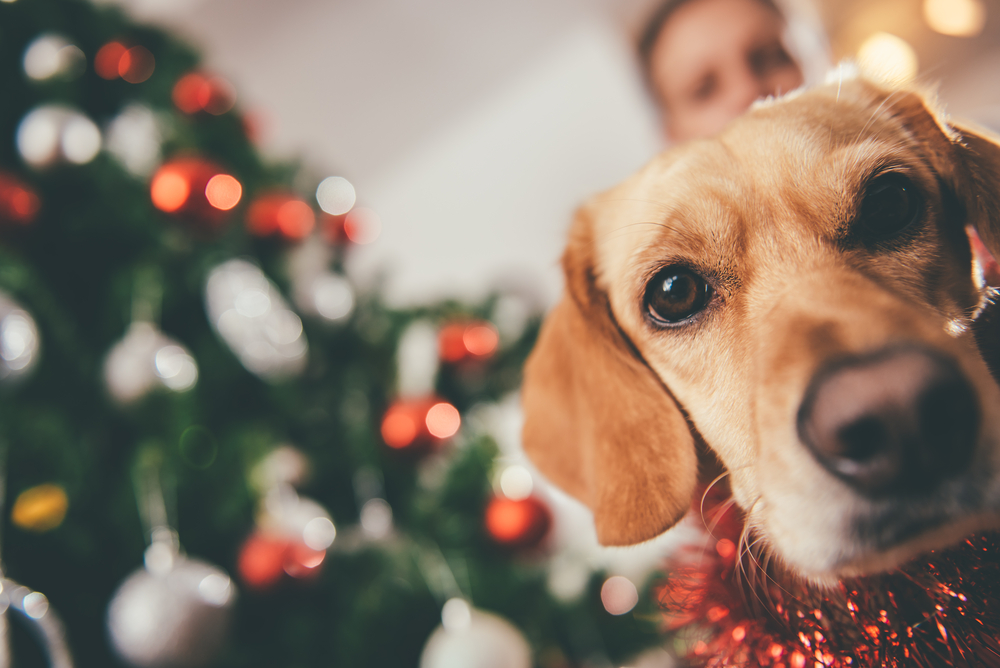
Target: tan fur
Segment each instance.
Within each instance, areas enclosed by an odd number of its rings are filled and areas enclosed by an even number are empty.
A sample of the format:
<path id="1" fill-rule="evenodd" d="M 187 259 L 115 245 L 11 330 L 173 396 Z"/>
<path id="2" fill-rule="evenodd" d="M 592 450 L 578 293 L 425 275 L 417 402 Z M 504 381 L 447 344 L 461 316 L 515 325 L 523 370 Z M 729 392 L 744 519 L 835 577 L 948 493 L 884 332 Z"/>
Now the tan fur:
<path id="1" fill-rule="evenodd" d="M 964 224 L 974 223 L 988 249 L 1000 256 L 1000 147 L 985 133 L 949 125 L 918 92 L 887 90 L 853 79 L 755 108 L 716 138 L 684 145 L 661 156 L 620 186 L 590 201 L 574 222 L 564 260 L 566 295 L 548 317 L 524 375 L 525 449 L 545 475 L 593 509 L 599 537 L 606 544 L 629 544 L 651 538 L 676 522 L 688 508 L 697 473 L 692 426 L 725 465 L 735 497 L 754 527 L 786 563 L 818 580 L 890 567 L 921 549 L 958 539 L 960 530 L 996 524 L 1000 492 L 1000 392 L 970 334 L 965 332 L 982 296 L 974 282 Z M 874 551 L 850 542 L 849 522 L 878 509 L 822 468 L 798 441 L 794 419 L 809 379 L 825 361 L 841 355 L 875 350 L 899 341 L 916 341 L 954 357 L 978 393 L 983 420 L 974 465 L 989 472 L 991 500 L 979 511 L 890 550 Z M 867 175 L 889 162 L 904 169 L 925 195 L 929 223 L 903 249 L 863 249 L 844 242 Z M 693 323 L 665 331 L 651 326 L 642 311 L 645 286 L 658 269 L 681 261 L 712 277 L 718 297 Z"/>

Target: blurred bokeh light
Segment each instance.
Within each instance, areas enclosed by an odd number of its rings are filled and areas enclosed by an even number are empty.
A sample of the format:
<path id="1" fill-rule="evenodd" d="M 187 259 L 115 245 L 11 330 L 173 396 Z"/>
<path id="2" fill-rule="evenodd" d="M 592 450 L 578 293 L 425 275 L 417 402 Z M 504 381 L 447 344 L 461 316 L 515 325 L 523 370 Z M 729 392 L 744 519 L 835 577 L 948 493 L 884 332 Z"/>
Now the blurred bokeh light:
<path id="1" fill-rule="evenodd" d="M 232 176 L 227 174 L 217 174 L 208 181 L 205 192 L 207 198 L 210 204 L 214 207 L 221 210 L 229 210 L 236 206 L 240 200 L 242 195 L 242 187 L 238 180 Z"/>
<path id="2" fill-rule="evenodd" d="M 925 17 L 929 26 L 938 32 L 945 35 L 967 37 L 979 34 L 984 27 L 986 16 L 986 8 L 981 0 L 925 0 L 923 8 Z"/>
<path id="3" fill-rule="evenodd" d="M 904 40 L 892 34 L 884 32 L 877 32 L 868 38 L 860 47 L 857 54 L 859 64 L 863 72 L 871 77 L 893 85 L 902 85 L 911 82 L 916 76 L 918 69 L 917 57 L 912 47 Z"/>

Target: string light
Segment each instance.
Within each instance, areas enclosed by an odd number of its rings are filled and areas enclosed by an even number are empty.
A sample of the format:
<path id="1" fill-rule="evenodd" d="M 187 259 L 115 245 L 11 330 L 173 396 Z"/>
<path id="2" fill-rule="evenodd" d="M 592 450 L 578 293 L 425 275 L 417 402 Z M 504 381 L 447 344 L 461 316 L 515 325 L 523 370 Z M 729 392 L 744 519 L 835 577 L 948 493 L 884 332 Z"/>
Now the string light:
<path id="1" fill-rule="evenodd" d="M 237 205 L 241 198 L 242 192 L 242 187 L 238 180 L 232 176 L 227 174 L 217 174 L 211 178 L 206 186 L 205 194 L 210 204 L 214 207 L 220 210 L 227 210 L 231 209 Z"/>
<path id="2" fill-rule="evenodd" d="M 345 178 L 337 176 L 325 178 L 317 187 L 316 198 L 321 209 L 325 212 L 332 215 L 340 215 L 347 214 L 353 207 L 356 201 L 356 194 L 354 186 Z"/>
<path id="3" fill-rule="evenodd" d="M 441 402 L 432 406 L 428 411 L 425 420 L 427 428 L 431 435 L 441 439 L 449 438 L 457 433 L 460 427 L 461 419 L 459 412 L 454 406 L 446 402 Z"/>
<path id="4" fill-rule="evenodd" d="M 860 67 L 867 75 L 893 85 L 900 85 L 905 84 L 913 80 L 917 74 L 918 66 L 917 56 L 912 47 L 904 40 L 894 35 L 883 32 L 878 32 L 868 38 L 860 47 L 857 54 Z"/>
<path id="5" fill-rule="evenodd" d="M 170 213 L 177 211 L 184 205 L 190 194 L 190 187 L 187 176 L 178 168 L 170 166 L 164 166 L 154 176 L 151 183 L 151 198 L 154 206 L 162 211 Z"/>
<path id="6" fill-rule="evenodd" d="M 982 0 L 925 0 L 923 5 L 924 17 L 930 27 L 936 31 L 945 35 L 967 37 L 979 34 L 985 25 L 986 9 Z"/>

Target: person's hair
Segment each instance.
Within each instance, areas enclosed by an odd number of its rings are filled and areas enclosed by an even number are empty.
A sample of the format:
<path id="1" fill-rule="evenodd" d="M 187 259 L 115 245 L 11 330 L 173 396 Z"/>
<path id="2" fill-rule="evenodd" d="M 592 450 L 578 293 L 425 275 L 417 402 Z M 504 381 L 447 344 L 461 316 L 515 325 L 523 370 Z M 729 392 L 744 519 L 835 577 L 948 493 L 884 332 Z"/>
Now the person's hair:
<path id="1" fill-rule="evenodd" d="M 652 53 L 661 32 L 672 15 L 683 6 L 700 0 L 665 0 L 657 8 L 648 19 L 638 41 L 638 54 L 647 83 L 651 83 L 651 63 Z M 784 13 L 773 0 L 753 0 L 773 11 L 784 20 Z"/>

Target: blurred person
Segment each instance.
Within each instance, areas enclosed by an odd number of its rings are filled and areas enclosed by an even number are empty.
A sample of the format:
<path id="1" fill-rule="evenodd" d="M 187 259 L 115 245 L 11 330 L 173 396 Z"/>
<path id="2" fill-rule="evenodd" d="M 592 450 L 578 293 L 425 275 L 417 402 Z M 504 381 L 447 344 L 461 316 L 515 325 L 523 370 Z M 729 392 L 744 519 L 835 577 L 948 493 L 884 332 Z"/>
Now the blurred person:
<path id="1" fill-rule="evenodd" d="M 744 111 L 757 99 L 771 95 L 778 95 L 800 87 L 805 81 L 802 67 L 785 45 L 786 18 L 772 0 L 666 0 L 653 14 L 640 40 L 639 53 L 647 83 L 660 112 L 664 134 L 671 141 L 676 142 L 712 136 Z"/>

